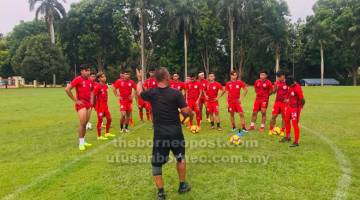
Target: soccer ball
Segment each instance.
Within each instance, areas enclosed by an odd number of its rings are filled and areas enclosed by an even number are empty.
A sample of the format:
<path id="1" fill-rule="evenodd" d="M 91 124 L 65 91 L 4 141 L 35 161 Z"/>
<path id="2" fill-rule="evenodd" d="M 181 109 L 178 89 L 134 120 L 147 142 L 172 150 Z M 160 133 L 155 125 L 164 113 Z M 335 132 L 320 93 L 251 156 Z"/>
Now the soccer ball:
<path id="1" fill-rule="evenodd" d="M 230 143 L 233 144 L 237 145 L 241 144 L 241 139 L 238 135 L 234 135 L 230 137 Z"/>
<path id="2" fill-rule="evenodd" d="M 194 134 L 199 132 L 199 128 L 195 125 L 194 125 L 190 127 L 190 130 L 193 134 L 194 132 Z"/>
<path id="3" fill-rule="evenodd" d="M 280 135 L 281 131 L 282 130 L 278 127 L 275 127 L 273 130 L 273 134 L 276 135 Z"/>

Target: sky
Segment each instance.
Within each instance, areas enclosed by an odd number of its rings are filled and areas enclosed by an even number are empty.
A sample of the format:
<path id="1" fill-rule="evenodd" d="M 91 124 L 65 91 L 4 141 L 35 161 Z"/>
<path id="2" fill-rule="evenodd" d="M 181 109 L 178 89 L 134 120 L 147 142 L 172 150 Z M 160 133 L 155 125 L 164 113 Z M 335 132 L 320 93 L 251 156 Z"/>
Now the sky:
<path id="1" fill-rule="evenodd" d="M 10 32 L 15 25 L 19 24 L 21 20 L 25 21 L 29 21 L 34 20 L 35 12 L 30 12 L 29 9 L 28 0 L 0 0 L 0 33 L 6 34 Z M 305 19 L 307 16 L 312 14 L 312 8 L 316 0 L 285 0 L 288 2 L 291 18 L 295 22 L 298 18 Z M 79 0 L 66 0 L 66 4 L 64 4 L 66 10 L 69 10 L 71 4 L 81 1 Z"/>

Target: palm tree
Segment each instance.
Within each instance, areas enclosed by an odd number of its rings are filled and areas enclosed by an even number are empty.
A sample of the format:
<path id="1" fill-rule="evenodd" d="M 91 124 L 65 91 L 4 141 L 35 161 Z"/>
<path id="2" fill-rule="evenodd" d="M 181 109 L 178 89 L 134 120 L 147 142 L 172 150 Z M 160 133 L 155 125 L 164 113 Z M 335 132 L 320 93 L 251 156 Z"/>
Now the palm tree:
<path id="1" fill-rule="evenodd" d="M 242 9 L 244 6 L 244 0 L 220 0 L 218 6 L 219 4 L 219 8 L 220 12 L 219 11 L 220 16 L 224 16 L 225 12 L 228 20 L 228 24 L 230 41 L 230 67 L 231 71 L 234 70 L 234 46 L 235 28 L 238 17 L 242 11 Z"/>
<path id="2" fill-rule="evenodd" d="M 137 29 L 138 27 L 140 31 L 141 61 L 141 68 L 143 73 L 143 77 L 146 77 L 146 71 L 145 46 L 145 27 L 146 27 L 148 23 L 148 19 L 150 18 L 152 13 L 151 12 L 150 7 L 151 9 L 151 0 L 139 0 L 135 1 L 131 0 L 127 0 L 130 5 L 130 17 L 132 18 L 133 24 L 134 26 L 138 26 Z"/>
<path id="3" fill-rule="evenodd" d="M 66 15 L 66 11 L 62 4 L 57 0 L 29 0 L 30 7 L 30 11 L 31 11 L 35 10 L 35 6 L 38 4 L 40 5 L 36 8 L 36 12 L 35 17 L 37 21 L 38 19 L 40 14 L 44 16 L 46 21 L 48 25 L 48 29 L 49 35 L 53 44 L 55 44 L 55 36 L 54 25 L 54 21 L 63 17 Z M 66 0 L 61 0 L 65 3 L 66 3 Z"/>
<path id="4" fill-rule="evenodd" d="M 184 75 L 184 79 L 186 79 L 188 72 L 188 54 L 187 56 L 188 46 L 189 36 L 192 31 L 192 29 L 193 25 L 198 22 L 197 21 L 199 16 L 199 14 L 198 10 L 196 6 L 197 1 L 195 0 L 171 0 L 168 5 L 166 9 L 170 18 L 169 23 L 172 29 L 178 31 L 178 32 L 182 30 L 183 31 L 184 45 L 184 60 L 185 66 Z"/>
<path id="5" fill-rule="evenodd" d="M 311 29 L 311 34 L 310 34 L 308 39 L 314 44 L 315 44 L 319 45 L 320 49 L 321 63 L 321 86 L 325 85 L 324 84 L 324 70 L 325 66 L 324 61 L 324 52 L 327 46 L 331 43 L 336 40 L 339 40 L 336 35 L 331 32 L 331 30 L 330 26 L 327 21 L 319 21 L 315 18 L 310 18 L 310 22 L 309 22 Z"/>
<path id="6" fill-rule="evenodd" d="M 259 42 L 267 44 L 268 48 L 274 52 L 275 62 L 275 72 L 279 71 L 280 67 L 281 50 L 287 46 L 288 42 L 288 22 L 285 18 L 286 15 L 288 15 L 288 8 L 287 3 L 282 0 L 278 1 L 272 0 L 274 1 L 268 1 L 266 5 L 266 10 L 263 25 L 265 33 Z"/>

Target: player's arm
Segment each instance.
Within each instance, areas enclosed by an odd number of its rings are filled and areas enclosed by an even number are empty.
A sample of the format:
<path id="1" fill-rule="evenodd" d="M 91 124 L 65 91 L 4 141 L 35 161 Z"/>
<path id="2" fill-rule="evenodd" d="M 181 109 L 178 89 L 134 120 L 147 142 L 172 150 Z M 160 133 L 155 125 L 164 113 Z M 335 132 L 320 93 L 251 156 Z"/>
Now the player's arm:
<path id="1" fill-rule="evenodd" d="M 218 93 L 217 100 L 221 98 L 226 92 L 225 88 L 223 87 L 221 87 L 221 91 L 222 92 Z"/>
<path id="2" fill-rule="evenodd" d="M 201 97 L 204 93 L 205 98 L 207 99 L 206 93 L 203 92 L 203 88 L 202 90 L 201 88 L 200 93 L 198 97 L 196 102 L 199 103 Z"/>
<path id="3" fill-rule="evenodd" d="M 243 89 L 243 93 L 241 94 L 240 101 L 242 101 L 246 96 L 248 92 L 248 88 L 245 86 Z"/>
<path id="4" fill-rule="evenodd" d="M 118 97 L 117 87 L 116 89 L 115 84 L 112 85 L 112 90 L 115 97 Z"/>
<path id="5" fill-rule="evenodd" d="M 137 82 L 136 88 L 137 96 L 141 96 L 141 94 L 144 90 L 144 86 L 142 78 L 142 70 L 136 69 L 136 76 L 138 80 L 138 84 Z"/>
<path id="6" fill-rule="evenodd" d="M 299 86 L 297 90 L 298 95 L 301 106 L 302 108 L 305 104 L 305 100 L 301 87 Z"/>
<path id="7" fill-rule="evenodd" d="M 77 100 L 77 98 L 73 95 L 72 91 L 73 87 L 72 84 L 68 84 L 66 88 L 65 87 L 65 91 L 69 98 L 77 104 L 80 105 L 82 104 L 82 102 Z"/>

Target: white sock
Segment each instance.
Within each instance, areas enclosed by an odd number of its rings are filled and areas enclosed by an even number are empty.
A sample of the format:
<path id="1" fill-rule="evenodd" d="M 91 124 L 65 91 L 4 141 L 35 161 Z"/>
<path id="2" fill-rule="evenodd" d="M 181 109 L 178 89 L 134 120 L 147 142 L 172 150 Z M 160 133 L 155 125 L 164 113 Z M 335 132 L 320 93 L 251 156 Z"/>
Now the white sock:
<path id="1" fill-rule="evenodd" d="M 261 128 L 264 128 L 265 126 L 265 124 L 261 124 Z"/>
<path id="2" fill-rule="evenodd" d="M 84 145 L 85 143 L 85 138 L 79 138 L 79 145 Z"/>
<path id="3" fill-rule="evenodd" d="M 253 127 L 255 125 L 254 122 L 251 122 L 251 125 L 249 126 Z"/>

